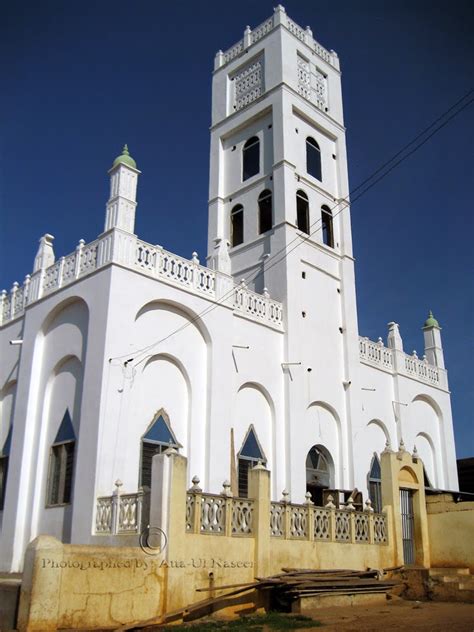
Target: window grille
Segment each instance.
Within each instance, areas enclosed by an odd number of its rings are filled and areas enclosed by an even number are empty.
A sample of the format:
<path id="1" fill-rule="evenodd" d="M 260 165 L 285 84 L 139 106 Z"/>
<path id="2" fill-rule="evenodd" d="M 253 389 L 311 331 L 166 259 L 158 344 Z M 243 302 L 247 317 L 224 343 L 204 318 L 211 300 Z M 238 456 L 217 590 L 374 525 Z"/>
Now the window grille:
<path id="1" fill-rule="evenodd" d="M 261 447 L 254 429 L 253 425 L 251 425 L 248 430 L 241 449 L 238 455 L 238 481 L 239 497 L 248 497 L 248 478 L 249 470 L 256 466 L 260 462 L 266 465 L 266 458 Z"/>
<path id="2" fill-rule="evenodd" d="M 50 451 L 49 468 L 49 477 L 47 489 L 47 505 L 52 506 L 67 504 L 71 502 L 73 479 L 74 467 L 75 447 L 76 439 L 70 415 L 68 410 L 66 410 L 60 425 L 55 439 Z"/>

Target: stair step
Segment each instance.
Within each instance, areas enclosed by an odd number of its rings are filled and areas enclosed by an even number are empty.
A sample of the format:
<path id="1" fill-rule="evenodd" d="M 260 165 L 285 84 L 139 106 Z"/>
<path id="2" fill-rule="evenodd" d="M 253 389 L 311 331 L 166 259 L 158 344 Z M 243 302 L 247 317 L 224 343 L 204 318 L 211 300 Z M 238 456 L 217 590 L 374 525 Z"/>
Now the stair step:
<path id="1" fill-rule="evenodd" d="M 446 568 L 433 568 L 429 569 L 430 576 L 460 576 L 458 575 L 465 576 L 469 576 L 470 572 L 469 568 L 452 568 L 448 567 Z"/>

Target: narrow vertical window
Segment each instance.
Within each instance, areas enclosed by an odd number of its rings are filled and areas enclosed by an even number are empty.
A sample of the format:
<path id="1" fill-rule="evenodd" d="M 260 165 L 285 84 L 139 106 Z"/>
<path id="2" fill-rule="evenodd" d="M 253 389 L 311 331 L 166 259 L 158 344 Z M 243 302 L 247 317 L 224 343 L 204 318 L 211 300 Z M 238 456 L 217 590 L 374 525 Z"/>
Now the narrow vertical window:
<path id="1" fill-rule="evenodd" d="M 244 217 L 244 211 L 243 206 L 239 204 L 234 207 L 231 211 L 231 246 L 233 247 L 243 243 L 244 239 L 243 223 Z"/>
<path id="2" fill-rule="evenodd" d="M 48 492 L 47 504 L 51 506 L 67 504 L 71 502 L 74 467 L 75 447 L 76 440 L 69 411 L 66 410 L 50 452 Z"/>
<path id="3" fill-rule="evenodd" d="M 162 409 L 154 418 L 145 434 L 142 438 L 141 445 L 140 474 L 139 478 L 141 486 L 151 488 L 152 476 L 152 461 L 154 456 L 163 452 L 167 449 L 171 447 L 177 448 L 179 445 L 174 434 L 170 428 L 168 417 Z"/>
<path id="4" fill-rule="evenodd" d="M 272 203 L 272 194 L 270 190 L 264 190 L 260 195 L 258 199 L 259 213 L 259 234 L 265 233 L 272 228 L 273 224 Z"/>
<path id="5" fill-rule="evenodd" d="M 243 168 L 242 173 L 242 180 L 244 181 L 258 174 L 260 170 L 260 142 L 258 137 L 255 136 L 246 141 L 243 148 L 242 165 Z"/>
<path id="6" fill-rule="evenodd" d="M 248 497 L 248 478 L 249 470 L 256 466 L 260 462 L 265 465 L 266 463 L 266 459 L 255 432 L 253 425 L 251 425 L 243 442 L 242 447 L 238 455 L 238 489 L 239 497 Z"/>
<path id="7" fill-rule="evenodd" d="M 322 233 L 323 243 L 332 248 L 334 247 L 333 224 L 333 219 L 331 210 L 326 206 L 321 206 Z"/>
<path id="8" fill-rule="evenodd" d="M 372 506 L 375 512 L 382 512 L 381 480 L 381 468 L 378 456 L 374 453 L 372 460 L 368 479 L 369 485 L 369 496 L 372 503 Z"/>
<path id="9" fill-rule="evenodd" d="M 8 469 L 10 452 L 12 432 L 12 426 L 10 425 L 9 431 L 2 449 L 0 452 L 0 510 L 4 510 L 4 505 L 6 493 L 7 480 L 8 476 Z"/>
<path id="10" fill-rule="evenodd" d="M 298 190 L 296 194 L 297 212 L 297 226 L 299 230 L 308 234 L 310 233 L 309 212 L 309 204 L 307 195 L 302 190 Z"/>
<path id="11" fill-rule="evenodd" d="M 311 137 L 307 137 L 306 142 L 306 151 L 307 173 L 322 182 L 321 156 L 320 148 L 317 142 Z"/>

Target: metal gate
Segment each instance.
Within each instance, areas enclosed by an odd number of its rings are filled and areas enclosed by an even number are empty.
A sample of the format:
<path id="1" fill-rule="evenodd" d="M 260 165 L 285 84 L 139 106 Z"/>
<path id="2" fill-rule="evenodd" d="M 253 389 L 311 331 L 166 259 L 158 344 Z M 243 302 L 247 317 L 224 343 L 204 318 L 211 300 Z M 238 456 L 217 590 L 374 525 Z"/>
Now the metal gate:
<path id="1" fill-rule="evenodd" d="M 400 489 L 400 500 L 402 524 L 402 536 L 403 544 L 404 564 L 414 564 L 415 560 L 414 531 L 413 495 L 413 491 L 406 489 Z"/>

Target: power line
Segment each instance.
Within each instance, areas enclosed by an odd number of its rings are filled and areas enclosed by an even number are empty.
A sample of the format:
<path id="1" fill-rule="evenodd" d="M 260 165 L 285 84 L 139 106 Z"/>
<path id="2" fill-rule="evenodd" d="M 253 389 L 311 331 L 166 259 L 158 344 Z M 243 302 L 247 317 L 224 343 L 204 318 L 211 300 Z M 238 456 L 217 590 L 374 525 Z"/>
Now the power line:
<path id="1" fill-rule="evenodd" d="M 331 212 L 343 203 L 345 205 L 333 215 L 333 220 L 348 207 L 350 194 L 361 191 L 351 202 L 351 206 L 398 166 L 412 155 L 473 102 L 474 98 L 457 107 L 471 95 L 474 91 L 470 90 L 398 151 L 390 159 L 386 161 L 349 193 L 347 197 L 340 200 L 332 207 Z M 138 360 L 133 366 L 137 366 L 149 357 L 149 354 L 139 359 L 140 356 L 179 333 L 188 326 L 200 320 L 228 298 L 234 293 L 236 287 L 233 287 L 212 305 L 203 310 L 193 318 L 163 338 L 133 353 L 131 358 L 122 363 L 126 366 L 131 362 Z M 285 259 L 299 246 L 304 243 L 320 229 L 321 218 L 318 218 L 309 228 L 316 227 L 306 236 L 298 235 L 282 248 L 270 257 L 271 265 L 266 264 L 263 271 L 267 271 Z M 262 274 L 263 270 L 257 270 L 254 276 L 249 277 L 249 282 L 253 281 Z M 127 355 L 113 357 L 109 361 L 124 359 Z M 287 247 L 296 242 L 292 249 Z M 411 147 L 413 148 L 407 153 L 404 152 Z M 277 259 L 280 254 L 284 255 Z M 417 143 L 422 138 L 424 139 Z M 446 118 L 452 112 L 452 114 Z"/>

